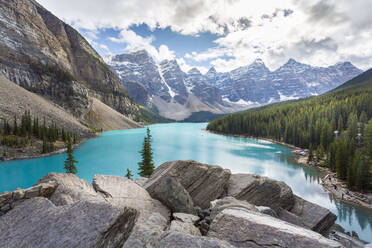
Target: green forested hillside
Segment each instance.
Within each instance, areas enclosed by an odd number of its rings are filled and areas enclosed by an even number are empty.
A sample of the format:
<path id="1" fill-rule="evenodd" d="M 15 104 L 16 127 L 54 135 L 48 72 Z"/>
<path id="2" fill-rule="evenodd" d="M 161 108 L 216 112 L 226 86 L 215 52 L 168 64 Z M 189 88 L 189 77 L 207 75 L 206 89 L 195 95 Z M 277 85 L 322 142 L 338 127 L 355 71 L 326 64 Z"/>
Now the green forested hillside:
<path id="1" fill-rule="evenodd" d="M 342 179 L 347 181 L 350 188 L 363 189 L 370 187 L 371 180 L 369 176 L 372 162 L 372 69 L 353 79 L 331 92 L 320 96 L 297 101 L 275 104 L 261 108 L 253 109 L 219 118 L 209 123 L 207 129 L 216 132 L 226 134 L 237 134 L 249 136 L 270 138 L 304 148 L 309 148 L 312 156 L 315 150 L 315 158 L 332 170 Z M 335 131 L 339 132 L 337 140 Z"/>

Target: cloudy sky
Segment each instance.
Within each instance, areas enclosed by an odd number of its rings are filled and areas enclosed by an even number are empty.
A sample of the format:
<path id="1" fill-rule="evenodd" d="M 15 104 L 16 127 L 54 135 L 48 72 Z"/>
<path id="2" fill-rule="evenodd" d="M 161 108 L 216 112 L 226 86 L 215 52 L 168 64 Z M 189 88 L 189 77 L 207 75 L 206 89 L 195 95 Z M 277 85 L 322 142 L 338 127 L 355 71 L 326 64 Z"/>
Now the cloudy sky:
<path id="1" fill-rule="evenodd" d="M 370 0 L 219 0 L 51 0 L 36 0 L 60 18 L 78 29 L 101 55 L 123 53 L 145 48 L 156 60 L 176 59 L 185 71 L 195 66 L 205 73 L 212 65 L 219 71 L 228 71 L 251 63 L 257 58 L 261 58 L 270 69 L 274 70 L 291 58 L 301 62 L 317 66 L 327 66 L 342 61 L 350 61 L 361 69 L 372 68 L 372 20 Z"/>

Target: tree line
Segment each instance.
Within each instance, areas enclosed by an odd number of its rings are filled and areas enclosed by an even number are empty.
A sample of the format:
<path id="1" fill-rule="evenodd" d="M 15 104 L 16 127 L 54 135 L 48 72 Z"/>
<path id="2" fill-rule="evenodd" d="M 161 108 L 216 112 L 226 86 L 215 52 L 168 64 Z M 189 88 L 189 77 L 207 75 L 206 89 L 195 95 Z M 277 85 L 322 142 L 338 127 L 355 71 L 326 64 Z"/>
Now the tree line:
<path id="1" fill-rule="evenodd" d="M 321 165 L 326 166 L 336 173 L 339 178 L 346 181 L 349 188 L 361 190 L 371 188 L 372 144 L 372 88 L 371 84 L 362 87 L 342 89 L 320 96 L 298 101 L 293 101 L 271 105 L 226 116 L 210 122 L 207 129 L 218 133 L 243 135 L 248 136 L 268 138 L 300 147 L 309 149 L 309 160 L 315 160 Z"/>
<path id="2" fill-rule="evenodd" d="M 54 143 L 59 140 L 66 143 L 70 137 L 74 144 L 79 143 L 79 136 L 73 133 L 67 132 L 62 128 L 58 128 L 56 124 L 47 125 L 45 118 L 41 121 L 36 117 L 32 118 L 30 111 L 26 110 L 22 116 L 18 119 L 16 115 L 14 116 L 13 120 L 10 121 L 6 119 L 2 119 L 2 124 L 0 129 L 1 145 L 16 148 L 20 148 L 25 147 L 32 144 L 33 139 L 43 140 L 42 153 L 47 153 L 51 152 L 55 150 Z"/>

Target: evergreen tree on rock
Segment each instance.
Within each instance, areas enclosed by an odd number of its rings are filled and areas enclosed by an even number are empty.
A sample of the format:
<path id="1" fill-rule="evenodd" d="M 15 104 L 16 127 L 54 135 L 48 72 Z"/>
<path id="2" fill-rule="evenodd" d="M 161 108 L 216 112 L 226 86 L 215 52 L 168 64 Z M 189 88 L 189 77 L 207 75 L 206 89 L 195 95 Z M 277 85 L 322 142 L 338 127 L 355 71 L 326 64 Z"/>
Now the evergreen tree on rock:
<path id="1" fill-rule="evenodd" d="M 126 177 L 129 179 L 132 179 L 132 175 L 133 176 L 131 172 L 131 170 L 127 169 Z"/>
<path id="2" fill-rule="evenodd" d="M 153 154 L 151 146 L 152 138 L 149 127 L 147 130 L 146 135 L 143 142 L 142 150 L 140 152 L 142 158 L 141 162 L 138 163 L 139 167 L 139 174 L 143 177 L 149 177 L 153 173 L 155 166 L 154 168 L 153 158 Z"/>

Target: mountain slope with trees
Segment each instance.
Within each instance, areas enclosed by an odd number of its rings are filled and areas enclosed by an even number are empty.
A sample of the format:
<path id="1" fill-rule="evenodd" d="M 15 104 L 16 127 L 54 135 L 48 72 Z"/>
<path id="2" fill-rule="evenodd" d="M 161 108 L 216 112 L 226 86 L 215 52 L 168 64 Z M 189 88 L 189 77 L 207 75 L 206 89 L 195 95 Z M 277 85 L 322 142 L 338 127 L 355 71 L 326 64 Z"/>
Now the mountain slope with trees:
<path id="1" fill-rule="evenodd" d="M 225 134 L 230 134 L 269 138 L 274 140 L 283 142 L 303 148 L 308 148 L 315 153 L 315 158 L 333 171 L 335 171 L 340 179 L 347 181 L 349 187 L 360 190 L 371 188 L 371 181 L 370 172 L 372 161 L 372 73 L 371 69 L 347 82 L 335 90 L 323 95 L 306 99 L 275 104 L 226 116 L 210 122 L 207 129 L 214 132 Z"/>

